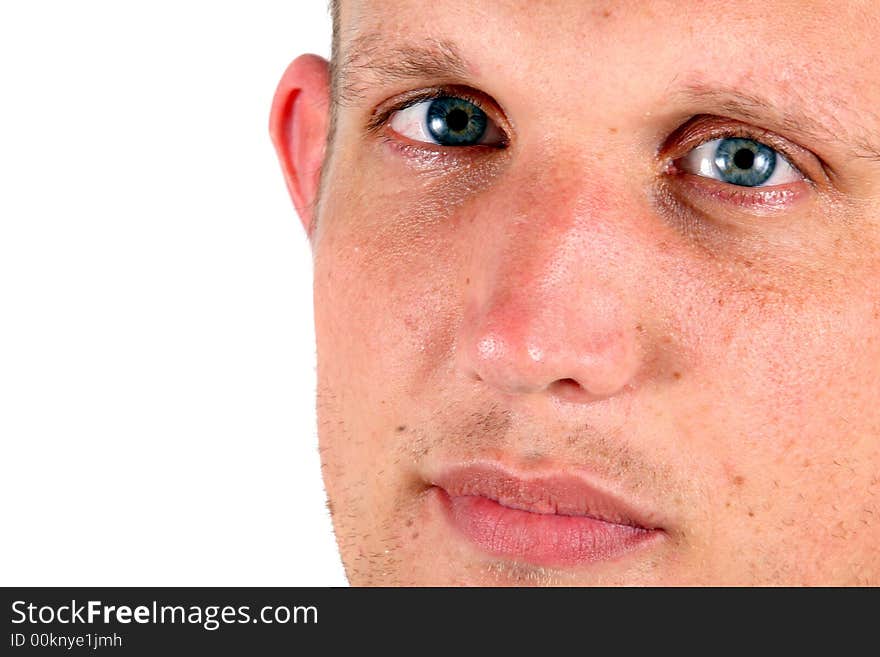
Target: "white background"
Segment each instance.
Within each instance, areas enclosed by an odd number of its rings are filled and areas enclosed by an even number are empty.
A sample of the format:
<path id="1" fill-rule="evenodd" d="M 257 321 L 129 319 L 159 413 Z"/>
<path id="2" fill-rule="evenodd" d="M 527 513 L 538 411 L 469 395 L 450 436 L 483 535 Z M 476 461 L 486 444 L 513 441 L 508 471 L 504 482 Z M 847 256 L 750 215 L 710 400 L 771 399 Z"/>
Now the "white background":
<path id="1" fill-rule="evenodd" d="M 329 55 L 330 25 L 324 0 L 230 1 L 31 1 L 0 3 L 0 518 L 0 585 L 345 585 L 320 481 L 314 413 L 315 364 L 309 245 L 285 191 L 268 135 L 268 113 L 275 84 L 289 61 L 301 51 Z"/>

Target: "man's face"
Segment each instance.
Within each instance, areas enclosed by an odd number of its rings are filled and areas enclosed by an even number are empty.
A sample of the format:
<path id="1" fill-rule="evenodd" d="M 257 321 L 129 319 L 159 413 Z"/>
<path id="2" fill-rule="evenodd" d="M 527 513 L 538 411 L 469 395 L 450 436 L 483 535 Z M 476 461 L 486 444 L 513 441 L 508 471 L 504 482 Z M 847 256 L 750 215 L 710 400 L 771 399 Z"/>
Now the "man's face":
<path id="1" fill-rule="evenodd" d="M 880 584 L 880 192 L 880 8 L 877 3 L 789 2 L 510 2 L 428 3 L 405 0 L 344 0 L 341 17 L 338 106 L 312 238 L 319 391 L 318 408 L 323 471 L 342 557 L 352 584 Z"/>

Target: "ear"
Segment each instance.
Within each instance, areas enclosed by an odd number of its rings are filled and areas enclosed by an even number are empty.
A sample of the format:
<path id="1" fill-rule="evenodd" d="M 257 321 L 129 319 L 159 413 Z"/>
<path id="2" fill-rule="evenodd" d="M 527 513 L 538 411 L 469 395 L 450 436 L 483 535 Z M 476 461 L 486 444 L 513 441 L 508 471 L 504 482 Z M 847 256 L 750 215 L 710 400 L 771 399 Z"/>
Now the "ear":
<path id="1" fill-rule="evenodd" d="M 329 66 L 327 61 L 317 55 L 302 55 L 293 61 L 284 73 L 274 96 L 270 117 L 270 134 L 279 159 L 288 189 L 305 230 L 310 237 L 314 221 L 314 208 L 319 189 L 320 174 L 325 152 L 330 105 Z"/>

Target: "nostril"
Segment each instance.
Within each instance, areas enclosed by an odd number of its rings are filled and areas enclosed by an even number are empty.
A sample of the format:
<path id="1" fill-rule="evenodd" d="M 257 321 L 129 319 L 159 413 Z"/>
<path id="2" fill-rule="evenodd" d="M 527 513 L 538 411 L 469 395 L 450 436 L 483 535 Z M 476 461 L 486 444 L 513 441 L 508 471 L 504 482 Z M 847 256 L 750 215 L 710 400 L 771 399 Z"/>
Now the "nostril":
<path id="1" fill-rule="evenodd" d="M 556 381 L 551 384 L 552 391 L 563 397 L 570 397 L 574 395 L 582 394 L 583 388 L 574 378 L 564 378 Z"/>

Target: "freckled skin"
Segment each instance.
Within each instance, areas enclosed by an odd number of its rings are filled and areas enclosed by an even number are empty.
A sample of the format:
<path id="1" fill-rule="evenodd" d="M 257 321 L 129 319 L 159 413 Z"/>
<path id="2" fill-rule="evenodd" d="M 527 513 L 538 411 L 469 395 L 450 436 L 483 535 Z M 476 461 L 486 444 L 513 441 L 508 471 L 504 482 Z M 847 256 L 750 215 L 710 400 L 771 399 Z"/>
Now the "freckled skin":
<path id="1" fill-rule="evenodd" d="M 318 368 L 318 412 L 323 471 L 341 553 L 352 584 L 692 584 L 879 585 L 880 569 L 880 163 L 831 155 L 838 177 L 791 211 L 761 217 L 663 186 L 657 148 L 694 111 L 668 107 L 668 90 L 681 75 L 727 84 L 795 89 L 804 98 L 832 94 L 846 105 L 837 118 L 844 126 L 856 114 L 880 135 L 880 69 L 862 65 L 880 57 L 877 39 L 857 38 L 880 29 L 880 4 L 814 3 L 806 13 L 800 3 L 709 3 L 465 3 L 448 13 L 439 2 L 343 0 L 342 24 L 348 35 L 377 31 L 393 39 L 454 39 L 479 73 L 471 84 L 499 102 L 516 130 L 507 151 L 435 161 L 409 159 L 361 128 L 372 107 L 418 84 L 371 90 L 359 106 L 340 107 L 312 241 Z M 433 460 L 488 456 L 528 463 L 587 464 L 666 518 L 669 537 L 660 547 L 618 561 L 570 569 L 551 569 L 493 559 L 456 537 L 426 504 L 422 470 Z"/>

